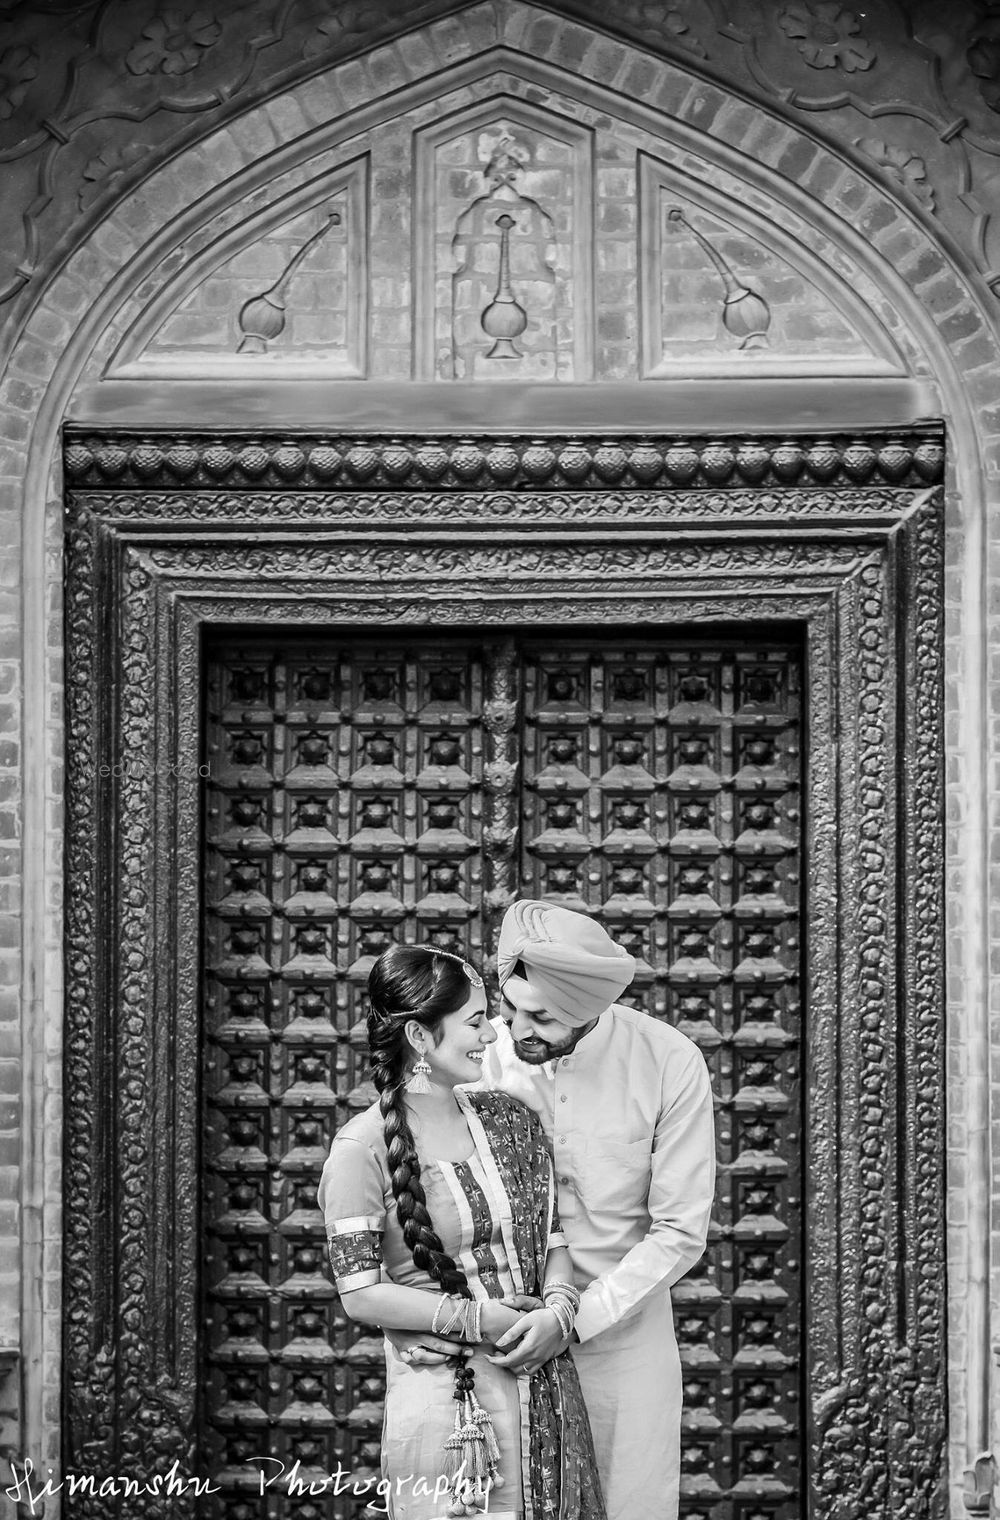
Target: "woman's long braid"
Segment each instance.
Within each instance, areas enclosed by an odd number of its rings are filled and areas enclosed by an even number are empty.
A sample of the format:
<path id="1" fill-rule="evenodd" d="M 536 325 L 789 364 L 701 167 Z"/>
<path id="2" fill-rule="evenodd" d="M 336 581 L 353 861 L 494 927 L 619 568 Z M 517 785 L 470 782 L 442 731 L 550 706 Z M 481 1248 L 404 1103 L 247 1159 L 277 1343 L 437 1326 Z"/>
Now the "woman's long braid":
<path id="1" fill-rule="evenodd" d="M 392 1066 L 373 1050 L 372 1059 L 373 1079 L 380 1096 L 388 1163 L 398 1222 L 416 1266 L 438 1280 L 445 1293 L 472 1297 L 465 1272 L 443 1249 L 442 1243 L 433 1226 L 420 1176 L 420 1166 L 405 1106 L 402 1070 L 393 1071 Z"/>
<path id="2" fill-rule="evenodd" d="M 445 1251 L 431 1219 L 422 1182 L 420 1165 L 405 1103 L 406 1062 L 409 1048 L 403 1032 L 405 1019 L 390 1012 L 394 1001 L 404 1009 L 420 1006 L 431 1028 L 455 1000 L 465 990 L 464 971 L 456 992 L 454 962 L 432 959 L 420 969 L 431 974 L 429 988 L 424 975 L 420 987 L 401 982 L 386 988 L 381 999 L 370 981 L 371 1005 L 367 1021 L 372 1077 L 379 1095 L 388 1165 L 398 1222 L 416 1266 L 437 1280 L 445 1293 L 469 1299 L 472 1295 L 464 1269 Z M 461 1402 L 475 1386 L 475 1373 L 456 1353 L 454 1398 Z M 392 950 L 382 960 L 392 958 Z"/>

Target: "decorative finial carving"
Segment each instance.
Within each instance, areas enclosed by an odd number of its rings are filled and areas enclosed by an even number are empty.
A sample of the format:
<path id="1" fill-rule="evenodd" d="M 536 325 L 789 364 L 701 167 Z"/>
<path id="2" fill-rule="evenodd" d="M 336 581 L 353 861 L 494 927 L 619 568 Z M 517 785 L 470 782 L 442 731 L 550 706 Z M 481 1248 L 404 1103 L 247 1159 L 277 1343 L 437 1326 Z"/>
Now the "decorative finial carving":
<path id="1" fill-rule="evenodd" d="M 493 301 L 482 311 L 481 324 L 488 336 L 494 338 L 495 342 L 487 354 L 487 358 L 521 358 L 521 352 L 515 346 L 513 340 L 524 332 L 528 320 L 526 310 L 514 297 L 510 283 L 509 243 L 511 230 L 517 225 L 515 218 L 504 212 L 495 221 L 501 232 L 497 289 Z"/>
<path id="2" fill-rule="evenodd" d="M 767 333 L 771 320 L 770 308 L 762 296 L 739 280 L 726 261 L 706 236 L 689 222 L 681 208 L 673 207 L 667 212 L 668 223 L 675 228 L 683 227 L 698 241 L 723 281 L 725 292 L 722 313 L 723 326 L 738 341 L 741 350 L 749 350 L 768 346 Z"/>
<path id="3" fill-rule="evenodd" d="M 538 202 L 524 192 L 519 182 L 533 161 L 531 145 L 505 130 L 486 141 L 486 152 L 479 158 L 488 189 L 460 214 L 452 242 L 452 377 L 469 378 L 482 360 L 523 360 L 530 357 L 551 316 L 558 245 L 554 220 Z M 528 328 L 528 301 L 534 318 L 529 353 L 514 343 Z M 477 311 L 480 327 L 494 343 L 483 353 L 480 340 L 474 336 Z M 517 274 L 520 299 L 516 298 L 511 282 L 512 265 Z M 491 294 L 491 271 L 496 267 L 496 284 Z"/>
<path id="4" fill-rule="evenodd" d="M 325 222 L 302 246 L 289 261 L 278 280 L 260 294 L 249 299 L 240 310 L 238 321 L 243 336 L 236 350 L 240 353 L 266 353 L 268 344 L 278 338 L 284 329 L 287 291 L 295 274 L 309 252 L 333 228 L 342 224 L 342 213 L 336 209 L 330 209 Z"/>

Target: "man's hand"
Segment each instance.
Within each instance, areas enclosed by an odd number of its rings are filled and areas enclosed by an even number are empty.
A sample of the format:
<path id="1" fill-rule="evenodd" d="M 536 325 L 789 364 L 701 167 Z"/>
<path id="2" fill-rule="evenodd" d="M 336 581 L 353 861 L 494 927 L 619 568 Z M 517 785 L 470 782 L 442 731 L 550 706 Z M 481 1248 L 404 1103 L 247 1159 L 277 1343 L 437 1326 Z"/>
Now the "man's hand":
<path id="1" fill-rule="evenodd" d="M 558 1318 L 552 1309 L 540 1308 L 524 1314 L 520 1321 L 503 1335 L 497 1342 L 498 1350 L 506 1350 L 506 1354 L 487 1358 L 490 1362 L 516 1373 L 532 1373 L 554 1356 L 562 1352 L 569 1344 Z"/>
<path id="2" fill-rule="evenodd" d="M 410 1332 L 396 1329 L 383 1331 L 386 1337 L 394 1347 L 401 1358 L 410 1365 L 429 1366 L 441 1365 L 450 1357 L 472 1355 L 471 1348 L 456 1342 L 452 1342 L 428 1332 Z"/>
<path id="3" fill-rule="evenodd" d="M 500 1302 L 509 1307 L 524 1312 L 528 1312 L 543 1307 L 543 1300 L 539 1297 L 527 1294 L 511 1294 L 502 1298 Z"/>

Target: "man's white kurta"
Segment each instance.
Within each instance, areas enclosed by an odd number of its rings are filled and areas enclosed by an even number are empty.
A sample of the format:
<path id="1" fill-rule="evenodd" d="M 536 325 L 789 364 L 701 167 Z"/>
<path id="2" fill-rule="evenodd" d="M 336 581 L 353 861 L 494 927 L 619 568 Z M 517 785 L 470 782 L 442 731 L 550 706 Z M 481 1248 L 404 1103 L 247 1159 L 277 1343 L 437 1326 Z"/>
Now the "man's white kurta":
<path id="1" fill-rule="evenodd" d="M 580 1342 L 573 1350 L 589 1411 L 610 1520 L 673 1520 L 677 1509 L 681 1377 L 668 1290 L 700 1258 L 705 1245 L 714 1187 L 714 1128 L 711 1089 L 703 1056 L 686 1036 L 643 1013 L 614 1004 L 569 1055 L 539 1067 L 518 1060 L 506 1025 L 498 1024 L 498 1040 L 487 1052 L 483 1080 L 520 1098 L 539 1114 L 553 1149 L 560 1215 L 582 1299 L 576 1327 Z"/>

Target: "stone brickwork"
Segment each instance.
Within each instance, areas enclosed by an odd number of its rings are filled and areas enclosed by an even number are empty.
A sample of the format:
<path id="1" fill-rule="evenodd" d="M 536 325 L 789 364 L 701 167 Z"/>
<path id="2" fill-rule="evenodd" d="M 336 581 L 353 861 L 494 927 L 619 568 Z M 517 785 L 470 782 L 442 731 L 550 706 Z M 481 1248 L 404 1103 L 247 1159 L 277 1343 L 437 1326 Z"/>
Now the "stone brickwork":
<path id="1" fill-rule="evenodd" d="M 637 350 L 639 335 L 638 262 L 637 240 L 639 200 L 634 155 L 610 133 L 598 136 L 595 180 L 597 193 L 596 318 L 595 362 L 598 373 L 607 380 L 623 381 L 639 377 Z"/>
<path id="2" fill-rule="evenodd" d="M 336 62 L 360 43 L 346 6 L 275 33 L 276 6 L 260 5 L 257 49 L 227 25 L 210 43 L 193 43 L 195 64 L 177 76 L 123 35 L 119 85 L 78 85 L 121 108 L 69 145 L 44 205 L 28 217 L 29 248 L 18 216 L 7 218 L 0 467 L 0 1236 L 0 1342 L 20 1343 L 24 1371 L 17 1441 L 42 1464 L 58 1460 L 60 1216 L 62 649 L 60 482 L 53 473 L 59 426 L 80 383 L 97 381 L 122 334 L 157 292 L 172 223 L 197 221 L 201 197 L 224 200 L 230 179 L 251 171 L 261 184 L 285 169 L 288 145 L 310 136 L 354 153 L 381 133 L 370 224 L 371 378 L 411 374 L 413 287 L 400 276 L 398 246 L 410 240 L 410 130 L 372 121 L 379 100 L 429 79 L 419 118 L 429 124 L 446 103 L 441 69 L 480 66 L 484 52 L 501 44 L 517 63 L 532 101 L 579 93 L 581 122 L 598 87 L 661 122 L 677 153 L 712 163 L 720 190 L 729 182 L 788 187 L 787 226 L 809 225 L 812 255 L 852 281 L 912 372 L 934 378 L 949 432 L 947 631 L 949 1262 L 953 1515 L 963 1514 L 962 1474 L 978 1447 L 1000 1445 L 1000 1396 L 988 1411 L 982 1357 L 1000 1334 L 1000 1240 L 983 1199 L 992 1185 L 993 1220 L 1000 1219 L 1000 1165 L 989 1168 L 989 1119 L 1000 1107 L 1000 455 L 996 219 L 985 212 L 997 180 L 996 159 L 963 141 L 965 120 L 994 145 L 1000 133 L 989 95 L 991 52 L 975 45 L 975 12 L 924 24 L 916 41 L 891 5 L 824 40 L 815 6 L 802 5 L 804 33 L 761 21 L 755 33 L 743 7 L 717 35 L 706 4 L 673 7 L 668 32 L 644 17 L 659 8 L 627 4 L 603 21 L 633 32 L 633 44 L 589 29 L 582 0 L 573 20 L 506 0 L 417 25 L 435 6 L 408 11 L 409 34 L 391 41 L 399 9 L 377 7 L 369 54 Z M 626 379 L 636 372 L 633 128 L 598 151 L 601 251 L 595 265 L 595 357 L 604 376 Z M 58 157 L 64 146 L 39 123 L 59 103 L 37 72 L 16 79 L 8 67 L 1 137 Z M 926 116 L 942 106 L 922 83 L 928 55 L 944 57 L 954 131 L 928 129 Z M 8 204 L 35 205 L 36 160 L 21 156 L 10 170 Z M 0 48 L 36 48 L 44 17 L 6 17 Z M 145 157 L 127 163 L 128 109 L 141 89 Z M 83 42 L 75 19 L 46 58 L 49 75 Z M 873 149 L 872 104 L 893 94 L 898 110 Z M 195 80 L 212 104 L 194 124 L 177 103 Z M 453 105 L 475 101 L 476 81 L 448 80 Z M 237 108 L 217 104 L 257 69 Z M 12 1383 L 0 1390 L 0 1413 L 16 1401 Z M 707 49 L 713 73 L 698 72 Z"/>

